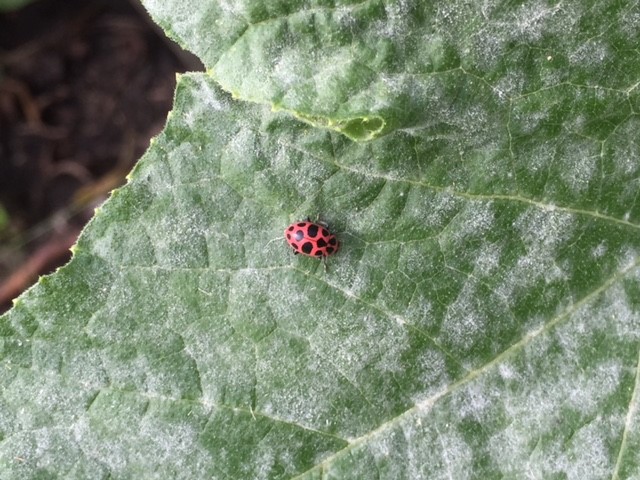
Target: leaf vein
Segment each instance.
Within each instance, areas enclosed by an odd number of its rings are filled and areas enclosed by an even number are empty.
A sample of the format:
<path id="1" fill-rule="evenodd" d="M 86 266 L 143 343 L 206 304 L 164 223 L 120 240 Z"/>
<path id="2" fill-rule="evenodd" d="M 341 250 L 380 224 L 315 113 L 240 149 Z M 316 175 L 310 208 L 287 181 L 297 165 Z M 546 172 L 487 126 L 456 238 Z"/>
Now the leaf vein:
<path id="1" fill-rule="evenodd" d="M 640 350 L 636 366 L 636 371 L 634 388 L 630 399 L 626 417 L 619 450 L 612 476 L 612 480 L 618 480 L 624 455 L 626 453 L 628 444 L 628 436 L 631 429 L 633 420 L 638 410 L 638 403 L 640 399 Z"/>
<path id="2" fill-rule="evenodd" d="M 618 218 L 596 211 L 558 205 L 511 194 L 483 194 L 452 190 L 448 187 L 444 187 L 428 184 L 424 182 L 415 180 L 397 178 L 390 175 L 368 172 L 361 172 L 356 169 L 342 165 L 340 165 L 340 168 L 360 175 L 384 179 L 391 182 L 407 183 L 438 192 L 447 193 L 453 196 L 469 200 L 478 201 L 499 201 L 523 203 L 546 211 L 559 211 L 577 215 L 584 215 L 608 222 L 622 225 L 634 228 L 640 230 L 640 225 L 627 220 Z"/>

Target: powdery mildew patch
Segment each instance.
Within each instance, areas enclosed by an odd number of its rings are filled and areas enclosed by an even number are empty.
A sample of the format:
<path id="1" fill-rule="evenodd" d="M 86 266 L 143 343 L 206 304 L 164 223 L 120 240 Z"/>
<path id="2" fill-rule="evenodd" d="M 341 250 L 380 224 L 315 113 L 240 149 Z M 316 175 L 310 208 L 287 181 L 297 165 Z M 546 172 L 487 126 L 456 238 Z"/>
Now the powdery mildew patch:
<path id="1" fill-rule="evenodd" d="M 524 254 L 518 257 L 515 266 L 504 274 L 504 278 L 496 287 L 499 296 L 504 299 L 513 299 L 517 297 L 518 293 L 541 281 L 547 284 L 551 284 L 565 280 L 568 274 L 564 270 L 563 265 L 556 261 L 558 248 L 571 238 L 575 219 L 571 214 L 554 210 L 544 211 L 536 209 L 529 209 L 516 219 L 513 226 L 525 248 Z"/>

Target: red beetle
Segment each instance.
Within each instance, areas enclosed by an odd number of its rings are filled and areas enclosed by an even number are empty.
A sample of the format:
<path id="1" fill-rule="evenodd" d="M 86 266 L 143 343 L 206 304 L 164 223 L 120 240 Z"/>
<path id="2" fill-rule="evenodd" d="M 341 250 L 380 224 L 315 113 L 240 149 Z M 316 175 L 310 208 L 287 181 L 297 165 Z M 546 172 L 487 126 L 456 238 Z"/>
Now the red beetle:
<path id="1" fill-rule="evenodd" d="M 327 228 L 320 224 L 311 222 L 309 218 L 305 221 L 297 222 L 290 225 L 284 230 L 285 239 L 293 249 L 295 255 L 300 254 L 315 257 L 326 257 L 334 253 L 338 250 L 339 246 L 336 236 L 329 232 Z"/>

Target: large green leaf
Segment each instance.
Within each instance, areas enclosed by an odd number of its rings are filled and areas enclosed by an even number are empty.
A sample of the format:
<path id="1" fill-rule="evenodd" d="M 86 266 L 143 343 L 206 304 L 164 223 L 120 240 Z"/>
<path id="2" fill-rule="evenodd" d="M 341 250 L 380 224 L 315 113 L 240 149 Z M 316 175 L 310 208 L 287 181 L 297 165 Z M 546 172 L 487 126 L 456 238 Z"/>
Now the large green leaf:
<path id="1" fill-rule="evenodd" d="M 180 42 L 199 55 L 223 87 L 242 99 L 268 103 L 276 109 L 284 109 L 313 124 L 333 128 L 355 139 L 368 139 L 399 127 L 427 129 L 434 134 L 468 135 L 472 124 L 483 141 L 499 125 L 503 135 L 510 126 L 515 137 L 523 126 L 529 132 L 548 120 L 551 128 L 587 129 L 591 137 L 605 138 L 619 121 L 634 111 L 626 96 L 638 81 L 640 30 L 637 1 L 501 2 L 435 2 L 415 0 L 313 0 L 208 2 L 177 0 L 144 0 L 147 7 L 161 25 Z M 575 124 L 575 114 L 583 110 L 574 101 L 590 101 L 601 121 L 590 125 Z M 546 106 L 537 115 L 529 116 L 525 125 L 518 124 L 520 107 L 529 110 L 541 104 Z M 501 116 L 513 109 L 513 124 Z"/>
<path id="2" fill-rule="evenodd" d="M 230 99 L 208 75 L 194 74 L 180 77 L 175 107 L 166 127 L 130 177 L 97 214 L 77 244 L 72 262 L 21 297 L 12 311 L 1 318 L 0 478 L 218 478 L 223 479 L 632 478 L 640 476 L 638 415 L 640 266 L 638 97 L 637 4 L 610 3 L 541 5 L 528 3 L 483 6 L 476 19 L 460 1 L 428 17 L 408 8 L 401 36 L 436 35 L 464 66 L 477 61 L 470 38 L 475 30 L 489 55 L 479 77 L 455 65 L 437 90 L 415 90 L 422 104 L 437 105 L 421 124 L 384 116 L 386 135 L 364 144 L 291 118 L 288 114 Z M 169 23 L 210 64 L 222 58 L 232 72 L 232 45 L 251 40 L 245 17 L 236 11 L 237 29 L 206 12 L 230 11 L 243 5 L 164 2 Z M 326 263 L 292 256 L 281 235 L 288 222 L 309 215 L 327 220 L 342 242 L 341 250 Z M 260 25 L 299 17 L 284 3 L 268 7 Z M 298 115 L 324 126 L 343 114 L 312 108 Z M 247 82 L 274 84 L 245 57 Z M 314 47 L 329 59 L 336 40 L 330 35 Z M 379 17 L 362 17 L 362 32 L 384 28 Z M 358 11 L 395 6 L 367 1 L 352 8 Z M 396 100 L 362 89 L 362 98 L 391 102 Z M 352 44 L 355 57 L 368 37 L 356 33 Z M 282 43 L 304 55 L 311 42 Z M 433 51 L 426 47 L 415 54 L 425 65 Z M 324 103 L 321 93 L 310 92 L 311 103 Z M 338 12 L 330 9 L 306 6 L 306 11 Z"/>

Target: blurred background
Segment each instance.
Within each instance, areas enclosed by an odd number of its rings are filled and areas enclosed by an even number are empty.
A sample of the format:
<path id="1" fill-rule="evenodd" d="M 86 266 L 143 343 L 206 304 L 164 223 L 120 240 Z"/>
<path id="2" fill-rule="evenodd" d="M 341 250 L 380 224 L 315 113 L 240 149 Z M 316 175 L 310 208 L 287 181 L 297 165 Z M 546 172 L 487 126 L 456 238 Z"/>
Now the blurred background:
<path id="1" fill-rule="evenodd" d="M 69 249 L 97 206 L 107 198 L 109 191 L 123 184 L 127 174 L 146 149 L 150 139 L 161 131 L 172 104 L 176 72 L 205 70 L 199 60 L 167 39 L 136 0 L 21 0 L 26 6 L 8 11 L 0 9 L 0 314 L 12 306 L 10 301 L 35 282 L 39 275 L 51 272 L 70 259 Z"/>

